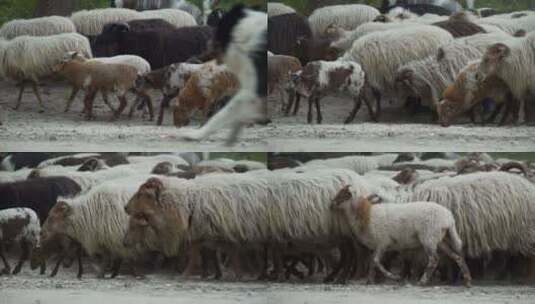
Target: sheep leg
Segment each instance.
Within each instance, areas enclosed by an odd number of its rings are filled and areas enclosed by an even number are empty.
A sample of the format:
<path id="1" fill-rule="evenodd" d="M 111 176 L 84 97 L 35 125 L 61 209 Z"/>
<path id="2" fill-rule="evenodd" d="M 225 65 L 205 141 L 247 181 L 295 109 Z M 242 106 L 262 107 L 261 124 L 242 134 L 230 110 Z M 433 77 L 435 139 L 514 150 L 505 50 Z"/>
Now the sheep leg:
<path id="1" fill-rule="evenodd" d="M 418 284 L 422 286 L 427 285 L 427 284 L 431 278 L 438 264 L 439 258 L 438 260 L 438 255 L 435 248 L 428 248 L 423 248 L 426 252 L 428 259 L 428 263 L 424 272 L 418 283 Z"/>
<path id="2" fill-rule="evenodd" d="M 40 265 L 40 275 L 41 275 L 45 274 L 46 270 L 46 262 L 44 261 L 42 261 Z"/>
<path id="3" fill-rule="evenodd" d="M 217 250 L 214 250 L 213 253 L 213 260 L 215 271 L 214 279 L 218 280 L 221 279 L 222 275 L 222 274 L 219 257 Z"/>
<path id="4" fill-rule="evenodd" d="M 94 118 L 92 113 L 93 103 L 95 97 L 97 92 L 95 91 L 87 91 L 84 99 L 85 115 L 86 120 L 90 120 Z"/>
<path id="5" fill-rule="evenodd" d="M 78 269 L 77 278 L 80 279 L 82 278 L 83 273 L 83 269 L 82 260 L 83 250 L 80 244 L 77 251 Z"/>
<path id="6" fill-rule="evenodd" d="M 102 91 L 101 90 L 101 95 L 103 100 L 110 110 L 111 111 L 113 112 L 116 111 L 109 100 L 108 95 L 106 92 Z"/>
<path id="7" fill-rule="evenodd" d="M 113 261 L 111 269 L 112 273 L 110 277 L 111 278 L 115 278 L 118 274 L 122 263 L 122 259 L 120 258 L 118 258 Z"/>
<path id="8" fill-rule="evenodd" d="M 448 244 L 442 242 L 438 244 L 438 248 L 454 261 L 457 264 L 461 271 L 464 280 L 465 286 L 470 287 L 471 285 L 471 275 L 468 267 L 463 257 L 459 254 L 453 251 Z"/>
<path id="9" fill-rule="evenodd" d="M 263 248 L 262 263 L 263 263 L 261 272 L 258 278 L 256 279 L 261 281 L 263 280 L 266 280 L 268 276 L 268 254 L 269 250 L 268 245 L 264 245 Z"/>
<path id="10" fill-rule="evenodd" d="M 287 90 L 288 97 L 288 101 L 284 110 L 284 112 L 285 116 L 289 116 L 293 103 L 294 104 L 296 96 L 296 92 L 293 90 Z"/>
<path id="11" fill-rule="evenodd" d="M 321 97 L 317 96 L 314 101 L 316 106 L 317 118 L 317 123 L 320 124 L 322 123 L 322 116 L 321 111 L 320 98 Z"/>
<path id="12" fill-rule="evenodd" d="M 79 88 L 75 87 L 73 87 L 70 95 L 68 101 L 67 99 L 66 107 L 64 111 L 65 113 L 69 111 L 72 104 L 75 98 L 79 91 Z"/>
<path id="13" fill-rule="evenodd" d="M 511 115 L 511 105 L 509 104 L 505 104 L 504 107 L 505 107 L 503 115 L 499 123 L 499 126 L 504 126 L 507 121 L 507 120 Z"/>
<path id="14" fill-rule="evenodd" d="M 324 283 L 328 283 L 334 281 L 335 278 L 341 270 L 342 268 L 346 263 L 347 257 L 346 258 L 347 255 L 344 243 L 339 246 L 340 255 L 340 259 L 339 261 L 333 269 L 331 273 L 324 279 Z"/>
<path id="15" fill-rule="evenodd" d="M 38 100 L 39 106 L 39 113 L 43 113 L 44 112 L 44 108 L 41 96 L 38 89 L 38 84 L 34 81 L 32 81 L 32 89 L 34 93 Z"/>
<path id="16" fill-rule="evenodd" d="M 118 119 L 126 107 L 127 105 L 127 103 L 125 95 L 120 95 L 122 96 L 118 96 L 118 98 L 120 102 L 119 106 L 117 110 L 114 114 L 112 118 L 113 119 Z"/>
<path id="17" fill-rule="evenodd" d="M 0 257 L 2 260 L 5 266 L 6 267 L 2 270 L 2 274 L 9 274 L 11 272 L 10 267 L 5 257 L 4 252 L 4 246 L 1 241 L 0 244 Z"/>
<path id="18" fill-rule="evenodd" d="M 401 279 L 401 277 L 392 273 L 389 271 L 382 265 L 381 260 L 384 253 L 383 249 L 381 248 L 377 248 L 374 253 L 373 256 L 373 266 L 377 268 L 386 277 L 392 280 L 393 280 L 397 281 Z"/>
<path id="19" fill-rule="evenodd" d="M 21 240 L 20 244 L 21 246 L 21 253 L 18 264 L 16 266 L 12 273 L 13 274 L 17 274 L 20 272 L 25 261 L 30 257 L 31 253 L 31 247 L 26 240 Z"/>
<path id="20" fill-rule="evenodd" d="M 57 275 L 61 262 L 64 260 L 65 256 L 65 254 L 61 254 L 58 259 L 56 264 L 53 270 L 50 275 L 50 277 L 53 277 Z"/>
<path id="21" fill-rule="evenodd" d="M 352 110 L 349 115 L 344 122 L 344 124 L 348 124 L 352 122 L 354 119 L 360 108 L 362 104 L 362 99 L 359 97 L 355 97 L 354 100 L 354 106 Z M 371 112 L 370 113 L 371 115 Z"/>
<path id="22" fill-rule="evenodd" d="M 294 105 L 294 109 L 292 115 L 295 116 L 297 115 L 299 109 L 301 96 L 300 94 L 296 93 L 296 96 Z"/>
<path id="23" fill-rule="evenodd" d="M 346 257 L 346 261 L 345 266 L 342 271 L 342 272 L 337 281 L 337 283 L 342 284 L 346 284 L 348 279 L 351 275 L 351 268 L 353 267 L 354 263 L 354 258 L 356 253 L 354 248 L 350 241 L 345 246 Z"/>
<path id="24" fill-rule="evenodd" d="M 310 124 L 312 123 L 312 105 L 314 98 L 315 97 L 311 96 L 308 99 L 308 110 L 307 119 L 307 123 Z"/>
<path id="25" fill-rule="evenodd" d="M 21 104 L 23 92 L 26 84 L 25 80 L 20 83 L 19 95 L 18 96 L 17 103 L 14 109 L 14 110 L 18 110 Z"/>
<path id="26" fill-rule="evenodd" d="M 496 107 L 489 117 L 490 118 L 486 119 L 485 123 L 494 123 L 498 115 L 503 109 L 504 104 L 500 104 L 496 106 Z M 504 117 L 506 118 L 508 114 L 508 109 L 506 106 Z"/>
<path id="27" fill-rule="evenodd" d="M 172 99 L 171 97 L 164 94 L 164 95 L 160 103 L 160 106 L 157 121 L 157 125 L 162 125 L 164 113 L 164 109 L 169 106 L 170 100 Z"/>

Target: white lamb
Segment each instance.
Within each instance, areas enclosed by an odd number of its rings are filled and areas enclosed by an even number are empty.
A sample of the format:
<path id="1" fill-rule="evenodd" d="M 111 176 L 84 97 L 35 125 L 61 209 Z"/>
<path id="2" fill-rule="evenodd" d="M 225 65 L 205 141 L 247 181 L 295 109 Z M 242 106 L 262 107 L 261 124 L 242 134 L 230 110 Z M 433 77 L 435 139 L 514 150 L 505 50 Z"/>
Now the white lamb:
<path id="1" fill-rule="evenodd" d="M 432 202 L 414 202 L 403 204 L 371 204 L 372 196 L 355 198 L 349 186 L 344 186 L 332 201 L 333 208 L 342 211 L 350 225 L 355 238 L 360 242 L 373 251 L 373 264 L 369 267 L 368 282 L 373 282 L 376 267 L 388 278 L 399 281 L 400 276 L 392 273 L 385 268 L 380 261 L 386 251 L 401 251 L 422 248 L 427 256 L 428 262 L 426 269 L 419 282 L 422 286 L 427 284 L 439 262 L 438 250 L 444 253 L 458 265 L 463 275 L 465 286 L 469 287 L 471 283 L 471 275 L 462 255 L 462 242 L 456 230 L 454 217 L 450 211 L 444 207 Z"/>

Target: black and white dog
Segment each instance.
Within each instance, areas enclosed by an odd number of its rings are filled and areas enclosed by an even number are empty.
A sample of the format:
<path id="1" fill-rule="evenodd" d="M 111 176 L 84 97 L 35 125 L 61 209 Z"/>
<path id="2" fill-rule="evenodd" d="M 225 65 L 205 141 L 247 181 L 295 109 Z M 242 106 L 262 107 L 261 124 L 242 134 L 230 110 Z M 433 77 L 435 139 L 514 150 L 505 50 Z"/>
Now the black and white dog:
<path id="1" fill-rule="evenodd" d="M 234 143 L 244 126 L 257 122 L 265 121 L 267 116 L 267 106 L 266 102 L 267 86 L 267 14 L 248 9 L 239 3 L 225 14 L 218 25 L 212 43 L 212 47 L 218 62 L 224 62 L 231 71 L 237 76 L 240 83 L 240 89 L 224 108 L 215 115 L 201 128 L 182 133 L 180 136 L 187 139 L 198 140 L 205 138 L 214 132 L 223 128 L 230 127 L 231 131 L 226 144 Z"/>

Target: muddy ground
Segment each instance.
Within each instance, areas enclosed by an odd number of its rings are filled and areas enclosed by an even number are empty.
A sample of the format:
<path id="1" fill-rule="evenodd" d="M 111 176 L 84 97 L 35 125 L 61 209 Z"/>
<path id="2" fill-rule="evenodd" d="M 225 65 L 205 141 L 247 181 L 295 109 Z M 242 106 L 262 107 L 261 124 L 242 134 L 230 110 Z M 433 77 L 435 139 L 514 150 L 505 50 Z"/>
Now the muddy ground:
<path id="1" fill-rule="evenodd" d="M 113 279 L 97 279 L 88 264 L 84 276 L 81 280 L 76 279 L 74 267 L 61 270 L 55 278 L 39 275 L 37 271 L 31 271 L 27 265 L 21 273 L 15 276 L 0 276 L 0 303 L 5 304 L 89 304 L 100 303 L 129 304 L 190 303 L 207 304 L 211 303 L 292 304 L 316 304 L 335 303 L 346 304 L 365 303 L 369 304 L 392 303 L 400 304 L 411 303 L 483 303 L 487 304 L 500 303 L 532 303 L 535 296 L 535 286 L 509 285 L 498 285 L 491 283 L 476 282 L 474 287 L 469 289 L 459 286 L 444 286 L 419 287 L 409 284 L 396 284 L 366 285 L 360 281 L 355 281 L 345 285 L 328 285 L 320 283 L 320 278 L 304 282 L 296 281 L 289 283 L 262 283 L 251 279 L 237 282 L 228 280 L 219 281 L 209 280 L 204 281 L 194 278 L 186 280 L 171 272 L 161 272 L 146 275 L 143 279 L 135 278 L 127 274 L 122 274 Z"/>
<path id="2" fill-rule="evenodd" d="M 267 126 L 253 126 L 244 131 L 241 142 L 230 149 L 221 144 L 228 131 L 221 130 L 207 140 L 197 143 L 179 139 L 180 130 L 171 125 L 171 116 L 167 113 L 163 126 L 155 126 L 154 122 L 141 119 L 139 111 L 131 121 L 125 114 L 118 121 L 110 122 L 111 112 L 98 96 L 95 105 L 97 120 L 88 122 L 78 115 L 82 108 L 82 93 L 78 97 L 69 113 L 62 112 L 70 89 L 63 83 L 53 82 L 41 87 L 46 109 L 45 113 L 39 113 L 35 98 L 29 87 L 26 91 L 21 108 L 17 111 L 12 110 L 16 102 L 18 90 L 12 83 L 0 82 L 0 106 L 7 110 L 8 121 L 0 129 L 0 145 L 3 150 L 24 151 L 162 151 L 218 151 L 222 150 L 251 151 L 392 151 L 535 151 L 535 126 L 478 126 L 466 123 L 447 128 L 431 123 L 428 114 L 413 119 L 398 107 L 385 108 L 381 123 L 370 123 L 364 107 L 353 124 L 346 125 L 342 123 L 353 105 L 350 101 L 342 98 L 331 97 L 323 99 L 323 124 L 307 125 L 306 120 L 306 104 L 303 102 L 298 116 L 282 116 L 277 102 L 269 101 L 274 123 Z M 158 94 L 152 94 L 155 100 L 159 100 Z M 159 103 L 154 102 L 157 109 Z"/>

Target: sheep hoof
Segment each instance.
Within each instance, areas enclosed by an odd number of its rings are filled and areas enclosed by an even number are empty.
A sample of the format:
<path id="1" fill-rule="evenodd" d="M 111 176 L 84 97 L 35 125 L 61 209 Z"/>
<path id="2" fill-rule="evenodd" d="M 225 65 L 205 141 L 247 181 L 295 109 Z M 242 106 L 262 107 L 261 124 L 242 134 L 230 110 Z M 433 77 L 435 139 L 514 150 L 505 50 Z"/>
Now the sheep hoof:
<path id="1" fill-rule="evenodd" d="M 17 266 L 13 271 L 12 274 L 14 275 L 18 274 L 21 270 L 21 267 Z"/>

